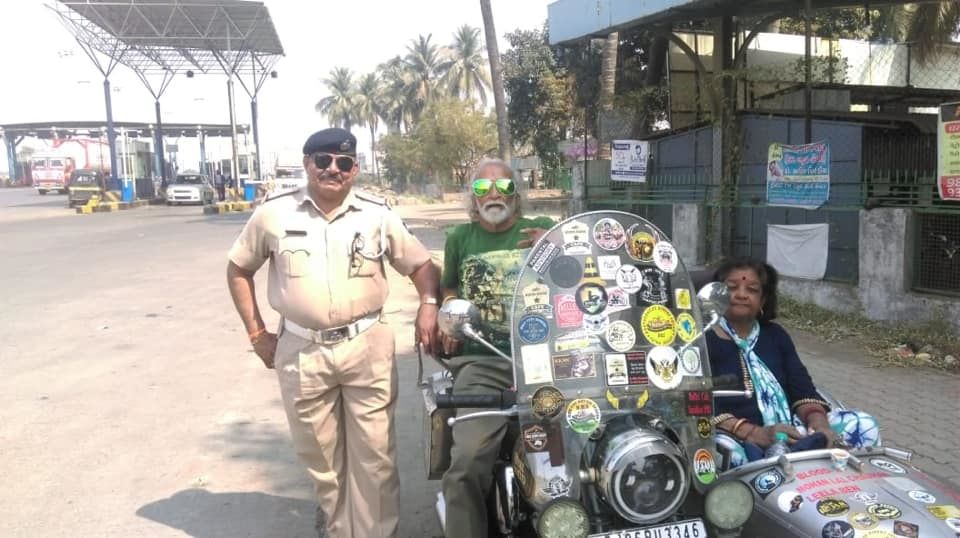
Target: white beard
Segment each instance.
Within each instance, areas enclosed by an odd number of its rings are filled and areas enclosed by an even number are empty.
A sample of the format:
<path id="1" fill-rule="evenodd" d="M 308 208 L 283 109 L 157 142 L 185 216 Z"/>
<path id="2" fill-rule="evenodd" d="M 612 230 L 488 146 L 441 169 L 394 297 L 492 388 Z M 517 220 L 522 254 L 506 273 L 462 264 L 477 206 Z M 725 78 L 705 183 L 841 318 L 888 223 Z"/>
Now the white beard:
<path id="1" fill-rule="evenodd" d="M 479 208 L 479 212 L 482 219 L 490 224 L 497 225 L 502 223 L 509 219 L 514 214 L 514 208 L 512 204 L 506 204 L 499 202 L 490 202 Z"/>

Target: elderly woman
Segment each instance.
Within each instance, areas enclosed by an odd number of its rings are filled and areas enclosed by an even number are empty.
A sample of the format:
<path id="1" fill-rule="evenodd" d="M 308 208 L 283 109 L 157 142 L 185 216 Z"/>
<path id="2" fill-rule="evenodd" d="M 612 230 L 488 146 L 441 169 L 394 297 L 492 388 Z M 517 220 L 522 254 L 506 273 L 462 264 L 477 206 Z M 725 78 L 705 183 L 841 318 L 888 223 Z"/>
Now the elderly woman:
<path id="1" fill-rule="evenodd" d="M 876 421 L 868 415 L 854 411 L 832 410 L 818 392 L 807 370 L 801 361 L 791 338 L 784 328 L 773 322 L 777 314 L 777 271 L 768 264 L 748 259 L 734 259 L 724 263 L 714 274 L 714 280 L 728 285 L 730 306 L 720 321 L 706 337 L 713 375 L 734 374 L 739 381 L 740 389 L 751 389 L 755 395 L 750 399 L 725 397 L 717 398 L 715 424 L 718 430 L 732 436 L 743 448 L 744 455 L 734 446 L 726 447 L 751 461 L 762 457 L 765 450 L 774 443 L 777 432 L 786 432 L 791 451 L 838 446 L 862 447 L 880 444 Z M 721 433 L 717 438 L 720 445 L 735 445 Z M 733 456 L 734 466 L 739 458 Z"/>

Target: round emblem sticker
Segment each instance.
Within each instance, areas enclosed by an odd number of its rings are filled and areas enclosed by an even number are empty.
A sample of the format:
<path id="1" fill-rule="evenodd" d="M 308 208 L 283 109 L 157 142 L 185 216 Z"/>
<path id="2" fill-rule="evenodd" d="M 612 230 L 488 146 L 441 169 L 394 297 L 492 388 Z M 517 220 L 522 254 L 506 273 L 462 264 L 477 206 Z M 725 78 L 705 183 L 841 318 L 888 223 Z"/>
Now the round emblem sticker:
<path id="1" fill-rule="evenodd" d="M 683 378 L 683 374 L 680 370 L 679 363 L 680 362 L 676 352 L 671 347 L 659 346 L 651 349 L 648 353 L 646 359 L 646 372 L 651 382 L 658 388 L 662 390 L 670 390 L 679 386 Z"/>
<path id="2" fill-rule="evenodd" d="M 606 309 L 608 301 L 608 295 L 606 289 L 601 285 L 594 283 L 587 283 L 580 286 L 576 292 L 576 302 L 581 311 L 589 315 L 595 315 L 601 313 Z"/>
<path id="3" fill-rule="evenodd" d="M 547 337 L 549 333 L 549 325 L 546 319 L 540 315 L 530 314 L 521 318 L 518 324 L 518 334 L 521 340 L 527 344 L 537 344 L 543 342 Z"/>
<path id="4" fill-rule="evenodd" d="M 869 505 L 878 502 L 878 495 L 874 493 L 868 492 L 860 492 L 855 494 L 854 498 L 858 501 L 866 505 Z"/>
<path id="5" fill-rule="evenodd" d="M 661 270 L 667 273 L 673 273 L 677 268 L 679 262 L 677 253 L 673 245 L 662 240 L 654 245 L 653 259 L 656 266 Z"/>
<path id="6" fill-rule="evenodd" d="M 713 432 L 712 427 L 710 420 L 704 417 L 697 418 L 697 431 L 700 438 L 706 439 L 710 438 Z"/>
<path id="7" fill-rule="evenodd" d="M 855 529 L 862 530 L 869 530 L 874 528 L 879 524 L 879 520 L 875 517 L 865 512 L 854 512 L 848 516 L 848 520 Z"/>
<path id="8" fill-rule="evenodd" d="M 692 375 L 701 375 L 701 364 L 699 348 L 693 347 L 689 347 L 682 352 L 681 362 L 684 369 L 685 373 Z"/>
<path id="9" fill-rule="evenodd" d="M 619 221 L 611 218 L 602 218 L 594 225 L 593 232 L 594 240 L 599 247 L 605 250 L 614 251 L 622 247 L 626 240 L 626 234 L 622 225 Z"/>
<path id="10" fill-rule="evenodd" d="M 656 240 L 653 235 L 641 229 L 641 225 L 635 224 L 628 229 L 627 236 L 628 236 L 627 249 L 628 255 L 632 258 L 639 261 L 648 262 L 653 261 L 654 247 Z"/>
<path id="11" fill-rule="evenodd" d="M 696 322 L 691 314 L 685 312 L 679 314 L 676 319 L 677 325 L 677 335 L 683 342 L 688 343 L 692 341 L 697 334 Z"/>
<path id="12" fill-rule="evenodd" d="M 637 292 L 641 289 L 643 282 L 641 272 L 636 266 L 630 265 L 621 265 L 617 271 L 616 276 L 616 281 L 618 286 L 625 291 L 632 294 Z"/>
<path id="13" fill-rule="evenodd" d="M 619 320 L 610 323 L 606 333 L 607 342 L 614 351 L 625 352 L 633 348 L 636 342 L 636 332 L 628 321 Z"/>
<path id="14" fill-rule="evenodd" d="M 853 538 L 855 535 L 855 530 L 850 524 L 845 521 L 831 521 L 822 527 L 822 538 Z"/>
<path id="15" fill-rule="evenodd" d="M 700 449 L 695 452 L 693 463 L 694 472 L 698 480 L 702 483 L 708 485 L 715 481 L 716 477 L 716 464 L 713 456 L 708 450 Z"/>
<path id="16" fill-rule="evenodd" d="M 647 341 L 654 345 L 665 346 L 671 345 L 674 342 L 676 333 L 676 321 L 670 310 L 661 305 L 653 305 L 644 310 L 641 319 L 641 329 L 643 334 Z"/>
<path id="17" fill-rule="evenodd" d="M 888 460 L 882 459 L 874 458 L 869 461 L 872 465 L 880 469 L 891 473 L 900 474 L 907 474 L 904 468 L 897 464 Z"/>
<path id="18" fill-rule="evenodd" d="M 578 283 L 583 275 L 583 269 L 579 261 L 575 258 L 571 256 L 558 256 L 551 264 L 549 270 L 549 275 L 554 284 L 561 288 L 572 288 Z"/>
<path id="19" fill-rule="evenodd" d="M 804 501 L 803 496 L 794 490 L 790 490 L 781 493 L 778 497 L 778 506 L 780 510 L 789 513 L 793 513 L 799 510 L 803 504 Z"/>
<path id="20" fill-rule="evenodd" d="M 540 418 L 551 418 L 557 415 L 564 406 L 565 400 L 560 390 L 552 386 L 544 386 L 539 388 L 535 391 L 531 401 L 532 410 L 534 415 Z"/>
<path id="21" fill-rule="evenodd" d="M 832 498 L 826 498 L 817 502 L 817 509 L 820 514 L 827 517 L 838 517 L 846 514 L 849 510 L 849 505 L 847 502 L 840 499 Z"/>
<path id="22" fill-rule="evenodd" d="M 589 434 L 596 430 L 600 423 L 601 414 L 598 404 L 591 399 L 582 398 L 571 401 L 566 410 L 566 420 L 571 429 L 578 433 L 585 434 Z"/>
<path id="23" fill-rule="evenodd" d="M 925 491 L 916 490 L 908 491 L 908 496 L 913 500 L 927 504 L 932 504 L 936 503 L 936 498 L 931 494 Z"/>
<path id="24" fill-rule="evenodd" d="M 895 506 L 883 503 L 875 503 L 867 507 L 867 512 L 879 519 L 894 519 L 900 517 L 902 514 L 900 509 Z"/>
<path id="25" fill-rule="evenodd" d="M 782 473 L 774 469 L 759 474 L 754 480 L 753 484 L 755 489 L 761 496 L 765 497 L 783 483 L 784 477 Z"/>

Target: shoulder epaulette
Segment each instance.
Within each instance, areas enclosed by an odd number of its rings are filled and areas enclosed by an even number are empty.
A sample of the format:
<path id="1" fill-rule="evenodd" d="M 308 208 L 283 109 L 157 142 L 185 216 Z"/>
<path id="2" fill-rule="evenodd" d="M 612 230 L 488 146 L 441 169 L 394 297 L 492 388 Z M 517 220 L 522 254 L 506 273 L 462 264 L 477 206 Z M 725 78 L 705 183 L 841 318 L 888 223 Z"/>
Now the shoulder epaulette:
<path id="1" fill-rule="evenodd" d="M 383 206 L 389 209 L 390 205 L 386 199 L 369 193 L 361 190 L 355 190 L 355 196 L 361 200 Z"/>
<path id="2" fill-rule="evenodd" d="M 291 189 L 272 193 L 266 196 L 263 202 L 268 202 L 286 196 L 292 195 L 299 191 L 298 187 Z"/>

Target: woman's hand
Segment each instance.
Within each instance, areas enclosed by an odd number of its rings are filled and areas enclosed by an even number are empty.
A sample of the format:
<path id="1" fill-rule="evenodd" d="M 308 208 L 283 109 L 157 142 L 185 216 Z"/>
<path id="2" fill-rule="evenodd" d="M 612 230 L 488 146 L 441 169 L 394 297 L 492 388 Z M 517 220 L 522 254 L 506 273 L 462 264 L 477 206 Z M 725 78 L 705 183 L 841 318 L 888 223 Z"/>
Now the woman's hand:
<path id="1" fill-rule="evenodd" d="M 812 433 L 817 432 L 825 435 L 827 439 L 827 447 L 833 447 L 838 440 L 838 437 L 835 431 L 833 430 L 825 413 L 821 412 L 813 412 L 807 415 L 807 426 L 811 434 Z"/>
<path id="2" fill-rule="evenodd" d="M 752 425 L 753 427 L 747 434 L 743 441 L 752 443 L 760 447 L 765 449 L 774 443 L 776 433 L 783 432 L 788 435 L 788 444 L 792 444 L 798 440 L 804 437 L 795 427 L 787 424 L 776 424 L 769 426 L 763 427 Z"/>

